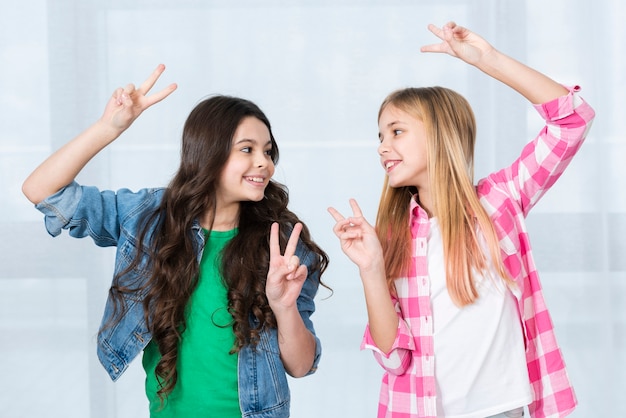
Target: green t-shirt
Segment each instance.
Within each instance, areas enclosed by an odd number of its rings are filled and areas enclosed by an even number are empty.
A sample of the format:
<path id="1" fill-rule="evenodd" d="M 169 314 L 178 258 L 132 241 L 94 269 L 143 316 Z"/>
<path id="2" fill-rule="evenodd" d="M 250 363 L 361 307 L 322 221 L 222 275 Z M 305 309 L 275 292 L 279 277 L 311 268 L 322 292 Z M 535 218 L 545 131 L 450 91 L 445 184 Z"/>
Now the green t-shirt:
<path id="1" fill-rule="evenodd" d="M 156 343 L 152 340 L 143 352 L 143 365 L 146 372 L 146 392 L 150 405 L 151 417 L 167 418 L 172 417 L 183 417 L 188 418 L 212 416 L 223 418 L 241 418 L 238 393 L 237 354 L 230 354 L 235 339 L 232 327 L 232 317 L 227 310 L 227 291 L 223 283 L 219 270 L 221 250 L 237 233 L 237 229 L 229 231 L 205 231 L 207 239 L 201 262 L 198 287 L 191 296 L 186 312 L 187 326 L 180 343 L 177 367 L 178 380 L 173 390 L 165 401 L 163 409 L 157 394 L 158 384 L 155 374 L 155 368 L 160 358 L 160 354 Z"/>

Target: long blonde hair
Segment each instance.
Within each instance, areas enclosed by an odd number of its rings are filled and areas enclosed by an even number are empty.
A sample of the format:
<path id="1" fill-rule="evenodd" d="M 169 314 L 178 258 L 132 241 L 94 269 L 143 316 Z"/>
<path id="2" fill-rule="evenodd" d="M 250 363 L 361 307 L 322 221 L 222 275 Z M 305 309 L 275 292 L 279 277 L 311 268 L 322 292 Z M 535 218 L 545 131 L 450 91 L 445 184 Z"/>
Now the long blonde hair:
<path id="1" fill-rule="evenodd" d="M 478 239 L 476 225 L 482 231 L 495 269 L 504 280 L 509 280 L 502 263 L 496 233 L 488 214 L 479 201 L 473 182 L 476 124 L 473 112 L 466 99 L 452 90 L 443 87 L 403 88 L 392 93 L 381 103 L 378 118 L 389 105 L 407 113 L 422 122 L 427 135 L 427 166 L 432 202 L 431 215 L 439 220 L 442 237 L 448 293 L 455 304 L 461 307 L 473 303 L 478 297 L 472 271 L 483 271 L 489 267 L 487 255 L 483 253 Z M 410 268 L 412 247 L 409 225 L 409 210 L 411 197 L 419 191 L 413 186 L 391 188 L 386 177 L 383 188 L 376 223 L 377 232 L 382 245 L 388 284 L 391 291 L 395 293 L 394 280 L 407 274 Z"/>

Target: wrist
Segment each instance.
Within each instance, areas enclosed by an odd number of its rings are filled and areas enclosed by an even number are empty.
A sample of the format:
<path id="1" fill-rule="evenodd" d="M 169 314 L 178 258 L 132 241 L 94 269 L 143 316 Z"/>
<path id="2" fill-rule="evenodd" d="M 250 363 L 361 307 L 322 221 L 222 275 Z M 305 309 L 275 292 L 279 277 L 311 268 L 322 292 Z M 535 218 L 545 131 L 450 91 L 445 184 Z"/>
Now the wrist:
<path id="1" fill-rule="evenodd" d="M 499 71 L 501 65 L 501 61 L 503 54 L 493 47 L 484 53 L 483 53 L 479 61 L 474 64 L 478 69 L 487 74 L 491 75 Z"/>
<path id="2" fill-rule="evenodd" d="M 100 118 L 96 122 L 93 127 L 98 132 L 98 136 L 104 140 L 108 143 L 113 142 L 117 138 L 123 133 L 125 129 L 120 128 L 116 126 L 110 122 Z"/>
<path id="3" fill-rule="evenodd" d="M 286 305 L 279 303 L 275 303 L 269 302 L 269 306 L 277 320 L 277 321 L 281 318 L 287 318 L 291 316 L 298 315 L 299 317 L 299 312 L 297 308 L 297 303 Z"/>
<path id="4" fill-rule="evenodd" d="M 360 275 L 363 280 L 375 280 L 378 278 L 385 278 L 386 276 L 385 268 L 383 259 L 378 261 L 375 261 L 370 264 L 366 266 L 359 266 L 359 271 Z"/>

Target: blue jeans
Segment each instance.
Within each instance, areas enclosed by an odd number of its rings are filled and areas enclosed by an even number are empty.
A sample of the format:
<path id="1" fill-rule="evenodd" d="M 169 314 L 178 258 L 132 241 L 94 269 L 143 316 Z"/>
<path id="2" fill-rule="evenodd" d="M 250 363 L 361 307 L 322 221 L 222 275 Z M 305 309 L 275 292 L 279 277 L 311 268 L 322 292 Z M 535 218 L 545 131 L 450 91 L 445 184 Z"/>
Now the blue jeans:
<path id="1" fill-rule="evenodd" d="M 521 407 L 519 408 L 495 415 L 486 418 L 520 418 L 524 416 L 524 409 L 525 408 Z"/>

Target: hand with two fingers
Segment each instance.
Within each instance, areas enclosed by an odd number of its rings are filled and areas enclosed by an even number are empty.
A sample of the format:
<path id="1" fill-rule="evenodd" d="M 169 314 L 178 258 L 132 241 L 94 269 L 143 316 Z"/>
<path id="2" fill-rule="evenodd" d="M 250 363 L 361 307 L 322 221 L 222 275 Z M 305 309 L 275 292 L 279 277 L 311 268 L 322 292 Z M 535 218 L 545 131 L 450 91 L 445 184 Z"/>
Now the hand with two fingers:
<path id="1" fill-rule="evenodd" d="M 129 84 L 123 88 L 117 88 L 112 95 L 107 104 L 100 120 L 120 132 L 126 130 L 141 114 L 144 110 L 166 98 L 177 88 L 177 84 L 173 83 L 167 87 L 158 92 L 148 96 L 148 94 L 166 68 L 161 63 L 144 82 L 137 89 L 134 84 Z"/>
<path id="2" fill-rule="evenodd" d="M 298 223 L 294 226 L 284 252 L 282 255 L 279 243 L 279 226 L 277 222 L 271 225 L 270 238 L 270 260 L 266 283 L 266 295 L 271 308 L 274 310 L 281 308 L 291 308 L 295 306 L 303 285 L 308 275 L 308 270 L 306 265 L 301 265 L 298 257 L 295 253 L 302 228 L 302 224 Z"/>
<path id="3" fill-rule="evenodd" d="M 374 268 L 381 268 L 384 264 L 382 250 L 375 228 L 366 221 L 359 206 L 355 199 L 350 199 L 350 205 L 353 212 L 353 216 L 346 218 L 332 206 L 327 209 L 336 222 L 333 228 L 335 235 L 339 238 L 342 250 L 361 270 L 368 270 Z"/>
<path id="4" fill-rule="evenodd" d="M 476 65 L 487 55 L 494 51 L 494 47 L 480 36 L 466 28 L 458 25 L 454 22 L 448 22 L 440 28 L 432 24 L 428 25 L 428 30 L 443 42 L 427 45 L 421 47 L 421 52 L 444 53 L 456 57 L 472 65 Z"/>

